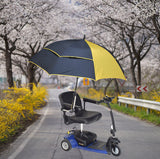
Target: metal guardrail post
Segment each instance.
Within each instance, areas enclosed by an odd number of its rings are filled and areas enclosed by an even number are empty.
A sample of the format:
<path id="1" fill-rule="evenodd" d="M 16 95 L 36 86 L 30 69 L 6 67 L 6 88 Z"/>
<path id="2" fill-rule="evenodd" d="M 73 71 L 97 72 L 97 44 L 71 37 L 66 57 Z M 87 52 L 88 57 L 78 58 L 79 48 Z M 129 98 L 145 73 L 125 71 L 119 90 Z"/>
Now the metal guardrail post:
<path id="1" fill-rule="evenodd" d="M 134 111 L 137 111 L 137 106 L 134 106 Z"/>
<path id="2" fill-rule="evenodd" d="M 147 114 L 150 114 L 150 109 L 148 109 L 146 110 Z"/>

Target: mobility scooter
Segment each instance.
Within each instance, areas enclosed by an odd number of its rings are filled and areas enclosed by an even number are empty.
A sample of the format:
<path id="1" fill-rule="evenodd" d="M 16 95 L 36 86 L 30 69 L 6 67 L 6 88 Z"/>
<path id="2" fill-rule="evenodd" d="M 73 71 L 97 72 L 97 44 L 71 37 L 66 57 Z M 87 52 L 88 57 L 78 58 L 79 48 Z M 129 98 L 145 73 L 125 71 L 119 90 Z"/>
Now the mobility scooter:
<path id="1" fill-rule="evenodd" d="M 81 100 L 79 96 L 76 92 L 72 91 L 67 91 L 69 92 L 64 92 L 59 95 L 59 97 L 61 105 L 61 109 L 63 112 L 64 123 L 68 125 L 74 123 L 79 123 L 80 125 L 80 130 L 70 130 L 65 136 L 61 143 L 61 147 L 64 151 L 68 151 L 72 148 L 76 148 L 94 152 L 106 154 L 111 154 L 115 156 L 119 156 L 121 153 L 121 151 L 118 145 L 120 143 L 119 139 L 115 137 L 115 133 L 116 131 L 114 119 L 111 107 L 110 106 L 110 102 L 111 102 L 113 98 L 107 96 L 102 99 L 104 100 L 96 101 L 91 99 L 85 98 L 83 98 L 83 108 L 82 105 Z M 112 136 L 110 136 L 106 142 L 98 140 L 97 141 L 97 136 L 94 132 L 86 131 L 83 130 L 83 124 L 89 124 L 98 120 L 103 116 L 100 112 L 86 110 L 85 105 L 86 102 L 94 103 L 95 104 L 106 103 L 109 109 L 112 123 L 110 133 L 111 131 Z"/>

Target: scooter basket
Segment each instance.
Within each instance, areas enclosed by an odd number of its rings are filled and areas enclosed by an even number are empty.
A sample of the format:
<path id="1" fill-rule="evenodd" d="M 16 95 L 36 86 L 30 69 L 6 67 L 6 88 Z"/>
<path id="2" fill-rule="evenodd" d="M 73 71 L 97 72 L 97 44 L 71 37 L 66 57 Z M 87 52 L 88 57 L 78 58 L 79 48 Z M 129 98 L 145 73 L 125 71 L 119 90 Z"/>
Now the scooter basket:
<path id="1" fill-rule="evenodd" d="M 84 146 L 85 147 L 92 143 L 96 141 L 97 137 L 97 135 L 96 134 L 92 132 L 86 131 L 80 132 L 82 131 L 78 130 L 74 132 L 74 136 L 77 142 L 80 146 Z"/>

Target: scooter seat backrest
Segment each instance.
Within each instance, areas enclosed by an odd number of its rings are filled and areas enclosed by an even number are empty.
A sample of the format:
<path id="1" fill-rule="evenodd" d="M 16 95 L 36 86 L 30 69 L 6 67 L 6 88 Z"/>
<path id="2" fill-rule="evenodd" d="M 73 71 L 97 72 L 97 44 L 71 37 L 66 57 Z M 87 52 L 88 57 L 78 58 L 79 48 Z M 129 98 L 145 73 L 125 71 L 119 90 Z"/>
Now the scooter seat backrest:
<path id="1" fill-rule="evenodd" d="M 67 92 L 61 93 L 59 96 L 60 101 L 62 109 L 61 107 L 61 109 L 63 112 L 64 123 L 68 125 L 69 124 L 76 123 L 89 124 L 98 120 L 101 118 L 102 114 L 98 112 L 92 111 L 88 111 L 84 109 L 82 109 L 82 105 L 81 100 L 78 94 L 73 91 L 69 91 Z M 75 108 L 73 109 L 72 110 L 75 94 L 76 96 Z M 73 111 L 68 111 L 71 110 Z"/>
<path id="2" fill-rule="evenodd" d="M 59 95 L 59 97 L 62 109 L 63 111 L 63 109 L 70 110 L 72 109 L 74 97 L 75 96 L 75 92 L 73 91 L 66 91 L 68 92 L 64 92 Z M 76 101 L 75 105 L 80 107 L 82 110 L 82 105 L 81 100 L 78 94 L 76 92 Z"/>

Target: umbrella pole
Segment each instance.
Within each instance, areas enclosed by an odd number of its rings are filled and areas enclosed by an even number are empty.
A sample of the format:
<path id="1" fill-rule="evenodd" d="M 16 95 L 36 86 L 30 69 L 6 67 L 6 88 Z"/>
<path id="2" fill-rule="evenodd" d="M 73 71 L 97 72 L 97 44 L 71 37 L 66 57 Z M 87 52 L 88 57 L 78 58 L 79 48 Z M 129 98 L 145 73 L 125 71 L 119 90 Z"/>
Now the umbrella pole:
<path id="1" fill-rule="evenodd" d="M 78 84 L 78 76 L 76 79 L 75 92 L 76 92 Z"/>
<path id="2" fill-rule="evenodd" d="M 72 105 L 72 111 L 75 107 L 76 99 L 76 92 L 78 84 L 78 76 L 76 79 L 75 91 L 74 92 Z"/>

